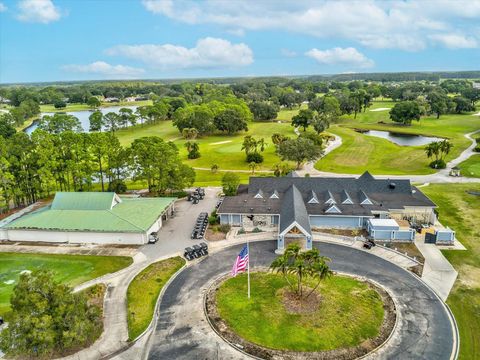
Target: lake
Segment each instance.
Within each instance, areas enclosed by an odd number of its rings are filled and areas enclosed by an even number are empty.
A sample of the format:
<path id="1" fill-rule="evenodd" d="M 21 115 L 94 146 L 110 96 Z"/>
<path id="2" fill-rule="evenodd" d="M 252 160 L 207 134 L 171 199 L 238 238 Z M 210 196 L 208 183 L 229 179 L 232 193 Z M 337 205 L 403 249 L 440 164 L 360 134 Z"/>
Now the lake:
<path id="1" fill-rule="evenodd" d="M 89 133 L 89 128 L 90 124 L 89 121 L 89 117 L 93 112 L 89 110 L 83 110 L 81 111 L 67 111 L 66 113 L 74 116 L 78 118 L 84 131 Z M 136 112 L 137 106 L 113 106 L 109 107 L 105 107 L 99 109 L 104 115 L 110 112 L 118 113 L 121 108 L 128 108 Z M 31 134 L 38 126 L 38 122 L 34 122 L 24 130 L 27 134 Z M 54 115 L 54 113 L 41 113 L 39 117 L 43 117 L 45 115 Z"/>
<path id="2" fill-rule="evenodd" d="M 426 145 L 432 142 L 444 141 L 444 138 L 434 137 L 429 137 L 420 135 L 397 133 L 386 131 L 368 130 L 370 131 L 362 132 L 365 135 L 377 137 L 385 139 L 402 146 L 419 146 Z"/>

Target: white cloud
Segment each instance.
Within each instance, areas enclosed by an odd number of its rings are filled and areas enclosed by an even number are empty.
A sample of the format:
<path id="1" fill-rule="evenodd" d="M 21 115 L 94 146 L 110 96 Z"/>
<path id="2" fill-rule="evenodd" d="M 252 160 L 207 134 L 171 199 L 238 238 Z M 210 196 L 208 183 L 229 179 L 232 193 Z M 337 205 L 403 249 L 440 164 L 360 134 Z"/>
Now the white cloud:
<path id="1" fill-rule="evenodd" d="M 203 68 L 236 67 L 250 65 L 253 61 L 253 54 L 250 48 L 244 43 L 235 44 L 223 39 L 207 37 L 197 41 L 195 47 L 189 48 L 177 45 L 167 44 L 158 45 L 154 44 L 126 45 L 119 45 L 106 50 L 107 55 L 122 56 L 144 62 L 154 67 L 163 69 L 182 68 Z"/>
<path id="2" fill-rule="evenodd" d="M 434 41 L 446 47 L 452 49 L 471 48 L 475 48 L 478 46 L 478 42 L 474 37 L 467 36 L 460 34 L 437 34 L 429 36 Z"/>
<path id="3" fill-rule="evenodd" d="M 8 8 L 2 3 L 0 1 L 0 13 L 3 12 L 7 11 Z"/>
<path id="4" fill-rule="evenodd" d="M 20 11 L 17 17 L 19 20 L 27 22 L 35 22 L 47 24 L 47 23 L 59 20 L 61 16 L 60 10 L 55 6 L 51 0 L 22 0 L 18 3 L 18 7 Z"/>
<path id="5" fill-rule="evenodd" d="M 374 66 L 374 62 L 356 49 L 351 47 L 345 48 L 336 47 L 331 49 L 321 50 L 314 48 L 304 54 L 314 59 L 318 62 L 322 64 L 331 65 L 346 65 L 355 67 L 360 68 L 368 68 Z"/>
<path id="6" fill-rule="evenodd" d="M 280 51 L 283 56 L 288 57 L 296 57 L 297 55 L 298 54 L 294 51 L 290 50 L 286 48 L 282 48 Z"/>
<path id="7" fill-rule="evenodd" d="M 470 34 L 475 31 L 480 13 L 480 1 L 462 0 L 453 1 L 443 0 L 431 1 L 415 0 L 395 1 L 367 0 L 337 1 L 333 0 L 319 1 L 235 1 L 213 0 L 200 2 L 192 0 L 143 0 L 144 7 L 152 13 L 165 16 L 189 24 L 216 24 L 227 30 L 240 28 L 246 30 L 282 30 L 310 35 L 321 38 L 340 38 L 354 41 L 371 48 L 395 48 L 411 51 L 421 50 L 430 45 L 439 43 L 430 36 L 439 33 L 457 33 L 464 28 L 462 32 Z"/>
<path id="8" fill-rule="evenodd" d="M 83 65 L 76 64 L 66 65 L 61 68 L 66 71 L 70 72 L 83 73 L 96 74 L 118 76 L 136 76 L 144 73 L 146 71 L 144 69 L 138 68 L 122 65 L 112 65 L 108 63 L 101 61 L 97 61 L 92 63 Z"/>

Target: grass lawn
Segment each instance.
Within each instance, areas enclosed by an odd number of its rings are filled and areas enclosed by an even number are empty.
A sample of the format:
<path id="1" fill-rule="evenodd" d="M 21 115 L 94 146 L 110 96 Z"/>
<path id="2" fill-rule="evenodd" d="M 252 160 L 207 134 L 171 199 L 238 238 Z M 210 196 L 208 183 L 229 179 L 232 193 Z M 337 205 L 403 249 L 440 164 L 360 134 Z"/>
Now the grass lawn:
<path id="1" fill-rule="evenodd" d="M 286 312 L 278 291 L 287 286 L 286 280 L 280 275 L 268 273 L 252 273 L 251 278 L 251 300 L 247 300 L 247 280 L 245 274 L 227 280 L 221 286 L 216 295 L 218 311 L 221 316 L 234 331 L 242 337 L 256 344 L 275 349 L 306 351 L 318 351 L 355 346 L 367 339 L 377 336 L 384 317 L 383 303 L 378 293 L 367 285 L 349 277 L 339 276 L 334 276 L 322 282 L 319 288 L 322 301 L 319 308 L 316 312 L 308 314 L 294 314 Z"/>
<path id="2" fill-rule="evenodd" d="M 129 257 L 92 256 L 84 255 L 61 255 L 39 254 L 15 253 L 0 253 L 0 315 L 7 313 L 10 309 L 10 297 L 14 287 L 22 271 L 26 270 L 31 271 L 38 269 L 47 269 L 54 272 L 56 280 L 66 283 L 73 286 L 108 273 L 112 273 L 130 265 L 133 260 Z"/>
<path id="3" fill-rule="evenodd" d="M 248 124 L 249 131 L 231 135 L 217 134 L 196 139 L 195 141 L 199 143 L 201 158 L 192 160 L 187 159 L 187 151 L 184 145 L 186 140 L 182 138 L 177 129 L 173 126 L 171 121 L 164 121 L 158 124 L 140 125 L 132 128 L 121 130 L 117 132 L 120 142 L 124 145 L 130 144 L 135 139 L 144 136 L 151 136 L 156 135 L 166 140 L 173 141 L 179 149 L 182 160 L 187 164 L 193 167 L 210 169 L 213 164 L 217 164 L 220 170 L 227 170 L 238 169 L 249 170 L 249 166 L 245 159 L 245 153 L 241 149 L 244 136 L 251 135 L 257 139 L 264 138 L 267 144 L 265 151 L 261 154 L 264 156 L 264 162 L 260 165 L 259 170 L 271 170 L 274 165 L 281 161 L 275 152 L 275 147 L 271 140 L 272 133 L 281 133 L 288 136 L 295 136 L 293 127 L 288 123 L 262 122 L 252 122 Z"/>
<path id="4" fill-rule="evenodd" d="M 176 272 L 185 264 L 185 260 L 180 257 L 173 257 L 150 265 L 139 273 L 132 281 L 128 287 L 127 298 L 128 323 L 129 339 L 132 340 L 141 334 L 148 326 L 152 319 L 158 297 L 162 288 L 172 275 Z"/>
<path id="5" fill-rule="evenodd" d="M 475 177 L 479 178 L 480 176 L 480 153 L 472 156 L 470 158 L 463 162 L 459 164 L 461 171 L 462 176 L 471 177 Z"/>
<path id="6" fill-rule="evenodd" d="M 411 126 L 398 125 L 389 120 L 389 111 L 369 111 L 377 108 L 392 107 L 394 103 L 389 101 L 376 102 L 365 112 L 357 115 L 357 119 L 353 119 L 353 115 L 343 116 L 340 120 L 338 126 L 332 126 L 329 131 L 342 137 L 343 145 L 329 154 L 315 165 L 317 170 L 356 174 L 368 170 L 375 174 L 426 174 L 435 172 L 427 166 L 430 161 L 424 153 L 424 146 L 399 146 L 387 140 L 365 135 L 354 131 L 353 128 L 390 131 L 448 138 L 453 143 L 454 147 L 446 159 L 448 161 L 456 157 L 466 148 L 470 145 L 470 141 L 464 137 L 464 134 L 480 129 L 480 117 L 469 114 L 456 115 L 456 114 L 443 115 L 438 119 L 431 117 L 422 118 L 419 122 L 413 122 Z"/>
<path id="7" fill-rule="evenodd" d="M 447 225 L 456 231 L 456 235 L 468 251 L 444 251 L 443 253 L 459 273 L 457 281 L 447 301 L 455 316 L 460 330 L 460 359 L 465 360 L 480 359 L 480 196 L 471 195 L 466 191 L 475 191 L 480 193 L 480 184 L 433 184 L 421 188 L 423 192 L 433 200 L 439 207 L 439 218 L 443 225 Z"/>

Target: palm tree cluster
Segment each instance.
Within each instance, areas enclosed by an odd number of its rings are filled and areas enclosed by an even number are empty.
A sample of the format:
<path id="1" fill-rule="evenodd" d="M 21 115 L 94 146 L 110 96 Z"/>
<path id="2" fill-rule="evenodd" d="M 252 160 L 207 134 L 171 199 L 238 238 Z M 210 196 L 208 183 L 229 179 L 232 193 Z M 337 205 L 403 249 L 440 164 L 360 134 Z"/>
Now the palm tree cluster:
<path id="1" fill-rule="evenodd" d="M 322 281 L 333 274 L 327 263 L 332 260 L 327 257 L 321 256 L 319 250 L 315 248 L 307 251 L 302 251 L 300 246 L 296 243 L 290 243 L 283 254 L 275 259 L 270 266 L 271 269 L 283 275 L 287 282 L 290 288 L 300 299 L 309 297 L 318 287 Z M 305 296 L 304 291 L 304 283 L 306 279 L 318 280 L 316 284 Z M 293 277 L 297 281 L 292 281 Z"/>
<path id="2" fill-rule="evenodd" d="M 448 141 L 450 140 L 446 139 L 445 140 L 429 143 L 425 148 L 425 152 L 428 158 L 436 157 L 435 159 L 430 165 L 431 167 L 438 168 L 445 168 L 445 163 L 444 159 L 447 154 L 452 150 L 453 144 Z"/>

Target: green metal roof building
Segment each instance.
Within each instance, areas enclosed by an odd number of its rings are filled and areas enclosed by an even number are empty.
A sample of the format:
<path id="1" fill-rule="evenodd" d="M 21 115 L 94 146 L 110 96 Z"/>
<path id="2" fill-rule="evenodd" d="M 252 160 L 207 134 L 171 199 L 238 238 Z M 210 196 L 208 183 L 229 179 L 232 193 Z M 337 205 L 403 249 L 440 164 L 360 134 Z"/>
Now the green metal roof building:
<path id="1" fill-rule="evenodd" d="M 120 197 L 114 193 L 86 192 L 58 192 L 50 205 L 27 214 L 3 226 L 1 231 L 8 240 L 15 241 L 34 241 L 80 243 L 131 244 L 145 244 L 148 240 L 148 235 L 159 230 L 162 225 L 162 220 L 165 220 L 173 213 L 175 198 L 166 197 L 160 198 L 144 198 Z"/>

